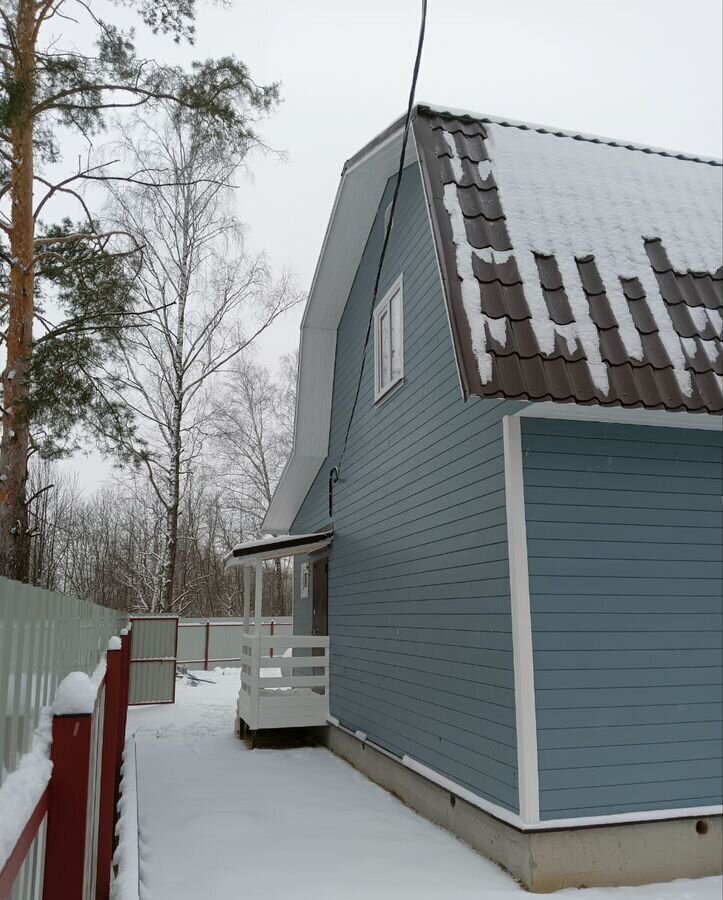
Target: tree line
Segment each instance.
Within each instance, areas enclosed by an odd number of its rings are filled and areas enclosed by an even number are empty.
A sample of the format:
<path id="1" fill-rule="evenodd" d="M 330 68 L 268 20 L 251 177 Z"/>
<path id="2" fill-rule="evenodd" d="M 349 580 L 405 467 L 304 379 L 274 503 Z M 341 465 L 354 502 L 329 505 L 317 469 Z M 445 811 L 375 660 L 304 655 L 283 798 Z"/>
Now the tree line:
<path id="1" fill-rule="evenodd" d="M 285 359 L 272 376 L 254 355 L 255 340 L 302 297 L 288 274 L 274 275 L 265 256 L 248 250 L 245 229 L 234 209 L 234 181 L 254 150 L 265 150 L 258 126 L 279 101 L 279 85 L 257 85 L 244 63 L 233 57 L 195 61 L 186 69 L 138 55 L 133 28 L 123 29 L 113 21 L 114 4 L 84 0 L 0 0 L 0 346 L 4 355 L 0 452 L 0 573 L 126 609 L 204 615 L 238 612 L 240 585 L 223 574 L 223 556 L 234 543 L 256 535 L 291 444 L 296 360 Z M 195 0 L 125 0 L 123 6 L 135 12 L 141 27 L 180 43 L 194 43 Z M 114 460 L 119 472 L 112 484 L 90 492 L 58 462 L 92 445 Z M 267 586 L 269 610 L 281 615 L 288 605 L 289 571 L 276 563 Z M 73 163 L 63 157 L 67 140 L 83 141 L 84 151 Z"/>

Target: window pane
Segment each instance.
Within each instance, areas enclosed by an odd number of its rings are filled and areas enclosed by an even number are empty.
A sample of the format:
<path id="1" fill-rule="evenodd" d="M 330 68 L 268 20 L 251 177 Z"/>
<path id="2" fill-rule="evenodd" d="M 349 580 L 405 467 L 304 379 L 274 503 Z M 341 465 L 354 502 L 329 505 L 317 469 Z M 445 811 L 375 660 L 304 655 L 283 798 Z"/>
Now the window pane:
<path id="1" fill-rule="evenodd" d="M 391 379 L 391 353 L 390 322 L 389 315 L 386 310 L 380 317 L 379 322 L 380 349 L 379 380 L 379 388 L 382 389 L 388 385 Z"/>
<path id="2" fill-rule="evenodd" d="M 397 291 L 392 298 L 390 303 L 391 317 L 391 375 L 392 379 L 396 379 L 401 376 L 402 371 L 403 357 L 402 328 L 402 311 L 401 292 Z"/>

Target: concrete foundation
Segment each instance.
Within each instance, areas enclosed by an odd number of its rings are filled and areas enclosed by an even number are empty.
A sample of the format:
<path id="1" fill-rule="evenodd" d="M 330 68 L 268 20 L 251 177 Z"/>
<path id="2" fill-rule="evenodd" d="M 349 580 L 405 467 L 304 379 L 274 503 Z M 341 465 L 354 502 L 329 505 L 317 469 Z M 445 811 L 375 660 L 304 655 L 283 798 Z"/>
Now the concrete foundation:
<path id="1" fill-rule="evenodd" d="M 525 832 L 501 821 L 408 768 L 395 758 L 335 726 L 318 730 L 318 737 L 327 747 L 427 819 L 448 830 L 476 850 L 502 866 L 532 892 L 545 893 L 571 887 L 632 885 L 714 875 L 723 873 L 723 822 L 720 815 L 704 819 L 679 819 L 545 831 Z M 484 885 L 480 885 L 480 896 L 484 896 Z"/>

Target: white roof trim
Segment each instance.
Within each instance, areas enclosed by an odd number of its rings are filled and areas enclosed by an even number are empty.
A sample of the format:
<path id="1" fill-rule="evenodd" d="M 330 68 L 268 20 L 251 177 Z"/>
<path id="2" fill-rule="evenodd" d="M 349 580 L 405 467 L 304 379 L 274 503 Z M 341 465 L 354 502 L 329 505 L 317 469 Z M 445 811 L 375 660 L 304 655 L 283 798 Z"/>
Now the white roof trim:
<path id="1" fill-rule="evenodd" d="M 641 408 L 627 408 L 612 406 L 587 405 L 545 401 L 547 402 L 530 402 L 516 414 L 523 417 L 591 421 L 606 423 L 626 424 L 719 431 L 723 430 L 723 419 L 719 416 L 703 413 L 694 413 L 687 411 L 652 410 Z"/>
<path id="2" fill-rule="evenodd" d="M 279 533 L 288 531 L 328 452 L 337 330 L 375 216 L 387 181 L 397 171 L 403 128 L 401 127 L 384 132 L 344 168 L 320 254 L 301 326 L 300 349 L 294 440 L 293 449 L 262 525 L 264 532 Z M 409 140 L 404 165 L 417 161 L 415 141 Z"/>

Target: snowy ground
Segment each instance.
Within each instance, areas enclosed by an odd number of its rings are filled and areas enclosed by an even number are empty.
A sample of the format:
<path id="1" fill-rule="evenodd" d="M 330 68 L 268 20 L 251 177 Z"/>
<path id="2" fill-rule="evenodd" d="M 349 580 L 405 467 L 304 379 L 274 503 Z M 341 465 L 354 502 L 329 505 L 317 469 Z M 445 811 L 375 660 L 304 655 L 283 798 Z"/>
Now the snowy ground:
<path id="1" fill-rule="evenodd" d="M 233 734 L 234 703 L 238 690 L 238 669 L 197 674 L 216 683 L 193 686 L 178 682 L 176 705 L 133 708 L 129 715 L 129 732 L 135 736 L 140 854 L 140 900 L 194 900 L 225 897 L 308 900 L 387 900 L 508 900 L 529 897 L 511 878 L 446 832 L 427 822 L 325 749 L 249 750 Z M 721 878 L 633 888 L 559 892 L 561 900 L 720 900 Z M 124 890 L 115 889 L 115 900 L 137 899 L 135 861 L 128 852 L 123 860 Z M 125 835 L 135 837 L 135 821 L 131 821 L 133 790 L 128 790 L 122 824 Z"/>

